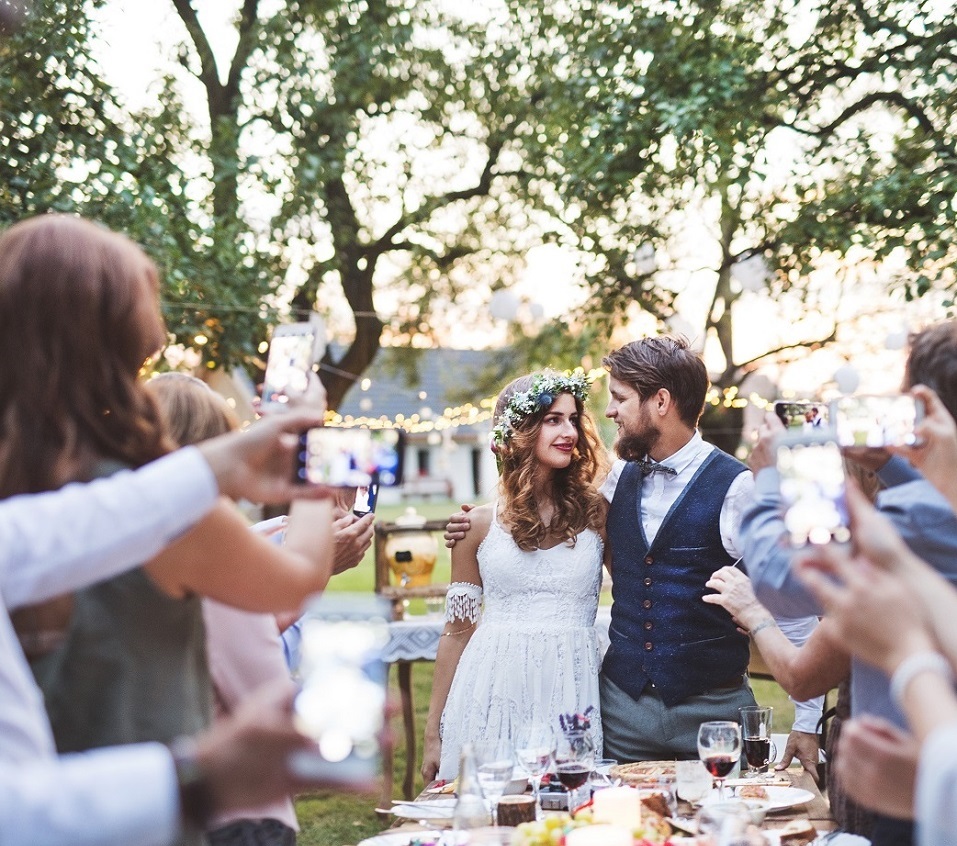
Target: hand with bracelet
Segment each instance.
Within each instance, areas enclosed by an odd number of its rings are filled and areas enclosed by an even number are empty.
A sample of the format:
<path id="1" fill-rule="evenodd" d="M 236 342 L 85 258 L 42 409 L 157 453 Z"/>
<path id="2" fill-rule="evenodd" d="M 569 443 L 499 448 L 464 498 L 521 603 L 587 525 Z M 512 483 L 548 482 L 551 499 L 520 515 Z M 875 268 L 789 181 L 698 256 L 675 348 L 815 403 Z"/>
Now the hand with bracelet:
<path id="1" fill-rule="evenodd" d="M 746 574 L 735 567 L 722 567 L 714 573 L 705 585 L 717 592 L 703 596 L 704 602 L 721 606 L 729 612 L 742 633 L 753 635 L 776 624 L 772 615 L 756 598 L 750 580 Z"/>

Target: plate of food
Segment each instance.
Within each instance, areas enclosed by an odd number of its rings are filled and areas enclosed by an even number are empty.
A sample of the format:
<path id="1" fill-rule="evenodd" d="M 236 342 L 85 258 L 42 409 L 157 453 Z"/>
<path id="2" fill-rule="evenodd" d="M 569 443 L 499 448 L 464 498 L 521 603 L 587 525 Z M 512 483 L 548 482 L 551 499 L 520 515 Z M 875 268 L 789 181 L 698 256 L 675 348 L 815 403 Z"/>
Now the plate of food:
<path id="1" fill-rule="evenodd" d="M 773 812 L 800 806 L 814 799 L 814 794 L 809 791 L 799 788 L 768 785 L 751 785 L 735 788 L 733 793 L 736 798 L 760 800 L 769 802 L 768 812 Z M 713 791 L 705 801 L 712 802 L 717 800 L 717 791 Z"/>

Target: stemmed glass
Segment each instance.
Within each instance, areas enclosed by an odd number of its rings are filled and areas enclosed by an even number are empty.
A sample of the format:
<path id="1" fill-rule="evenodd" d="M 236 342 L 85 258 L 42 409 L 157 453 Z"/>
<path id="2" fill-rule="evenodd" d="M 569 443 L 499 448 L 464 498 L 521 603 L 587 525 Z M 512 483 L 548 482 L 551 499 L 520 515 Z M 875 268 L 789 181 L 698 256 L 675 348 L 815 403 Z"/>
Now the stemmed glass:
<path id="1" fill-rule="evenodd" d="M 531 780 L 536 807 L 536 815 L 540 816 L 540 787 L 542 778 L 551 764 L 556 748 L 555 732 L 545 723 L 533 722 L 523 727 L 516 733 L 514 745 L 514 755 L 519 767 Z"/>
<path id="2" fill-rule="evenodd" d="M 741 730 L 738 722 L 724 721 L 711 721 L 700 724 L 697 741 L 699 757 L 712 776 L 718 783 L 718 802 L 725 802 L 724 781 L 741 757 Z"/>
<path id="3" fill-rule="evenodd" d="M 511 747 L 504 741 L 489 741 L 475 744 L 475 751 L 479 782 L 482 788 L 483 793 L 490 806 L 491 815 L 496 824 L 498 819 L 497 808 L 498 802 L 511 779 L 514 765 Z"/>
<path id="4" fill-rule="evenodd" d="M 593 741 L 588 731 L 580 730 L 570 730 L 560 734 L 557 739 L 555 755 L 555 765 L 559 780 L 569 791 L 569 811 L 572 812 L 582 803 L 581 788 L 585 785 L 594 766 L 595 758 L 595 749 Z"/>

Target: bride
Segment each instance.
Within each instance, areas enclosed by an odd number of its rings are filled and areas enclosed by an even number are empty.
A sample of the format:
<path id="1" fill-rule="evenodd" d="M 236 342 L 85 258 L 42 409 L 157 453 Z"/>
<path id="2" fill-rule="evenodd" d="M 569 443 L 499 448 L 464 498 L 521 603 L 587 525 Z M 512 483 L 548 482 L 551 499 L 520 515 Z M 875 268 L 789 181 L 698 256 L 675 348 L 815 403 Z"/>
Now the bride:
<path id="1" fill-rule="evenodd" d="M 585 375 L 545 372 L 518 377 L 502 391 L 495 406 L 492 445 L 500 469 L 499 499 L 469 512 L 471 529 L 452 551 L 452 582 L 447 595 L 445 628 L 438 649 L 425 740 L 422 774 L 427 784 L 435 778 L 452 779 L 457 773 L 461 746 L 465 741 L 511 740 L 513 733 L 532 721 L 558 726 L 558 716 L 590 713 L 592 736 L 598 750 L 602 748 L 598 685 L 600 653 L 594 628 L 600 588 L 606 502 L 596 489 L 596 478 L 606 471 L 605 451 L 583 404 L 590 385 Z"/>

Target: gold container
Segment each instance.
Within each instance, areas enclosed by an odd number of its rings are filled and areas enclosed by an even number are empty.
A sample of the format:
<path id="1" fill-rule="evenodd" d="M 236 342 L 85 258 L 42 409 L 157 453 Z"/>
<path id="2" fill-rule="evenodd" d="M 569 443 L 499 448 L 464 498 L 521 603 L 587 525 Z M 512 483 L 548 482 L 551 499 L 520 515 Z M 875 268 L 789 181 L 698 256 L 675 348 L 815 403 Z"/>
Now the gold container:
<path id="1" fill-rule="evenodd" d="M 432 533 L 424 530 L 416 531 L 416 527 L 424 527 L 426 518 L 418 514 L 413 507 L 408 507 L 405 514 L 396 519 L 397 526 L 410 527 L 407 531 L 394 532 L 385 541 L 384 554 L 392 573 L 395 584 L 404 587 L 426 586 L 430 583 L 438 552 L 438 542 Z"/>

